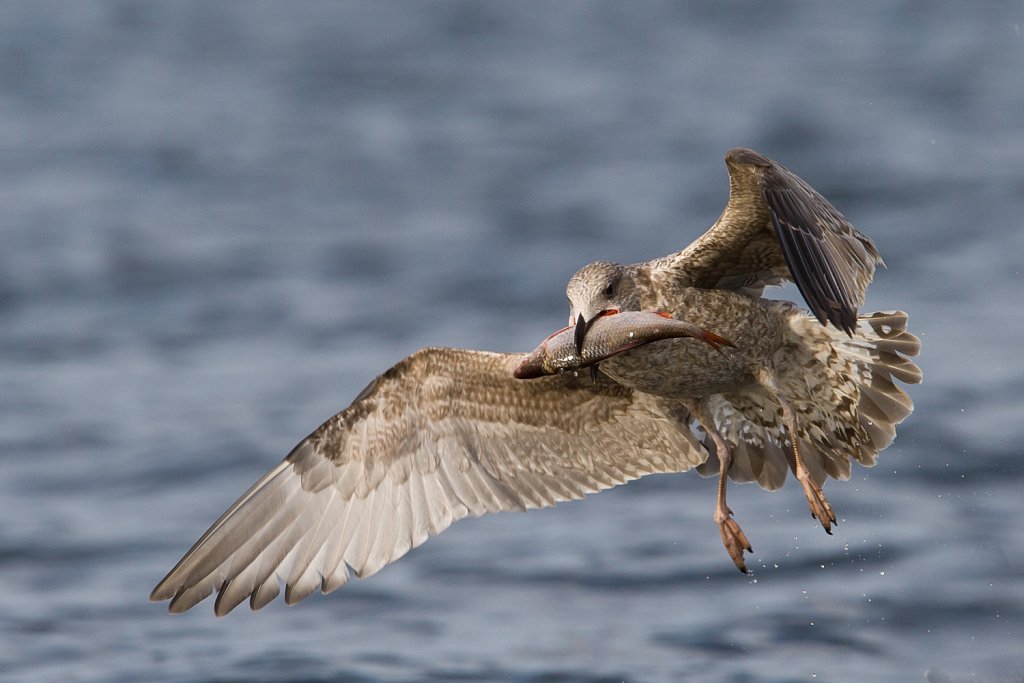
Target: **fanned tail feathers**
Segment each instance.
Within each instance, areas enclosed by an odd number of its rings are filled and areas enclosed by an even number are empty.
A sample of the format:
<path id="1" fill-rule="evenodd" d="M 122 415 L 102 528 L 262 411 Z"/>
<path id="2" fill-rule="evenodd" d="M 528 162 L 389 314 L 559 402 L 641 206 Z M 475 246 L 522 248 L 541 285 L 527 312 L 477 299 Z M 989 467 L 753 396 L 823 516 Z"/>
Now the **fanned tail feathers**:
<path id="1" fill-rule="evenodd" d="M 921 341 L 907 330 L 907 313 L 896 311 L 860 315 L 854 336 L 833 327 L 822 326 L 812 316 L 792 315 L 787 332 L 788 341 L 777 353 L 774 366 L 780 371 L 779 386 L 797 414 L 800 451 L 814 478 L 821 484 L 826 478 L 849 479 L 851 458 L 868 467 L 875 465 L 878 453 L 894 440 L 896 426 L 914 410 L 912 400 L 896 381 L 914 385 L 922 380 L 921 371 L 910 358 L 918 354 Z M 791 446 L 783 428 L 778 401 L 766 389 L 753 384 L 739 392 L 708 398 L 708 408 L 719 430 L 733 449 L 729 478 L 739 482 L 756 481 L 765 489 L 776 489 L 784 483 L 787 469 L 793 469 Z M 698 470 L 704 476 L 717 475 L 719 466 L 710 438 L 703 443 L 712 455 Z"/>

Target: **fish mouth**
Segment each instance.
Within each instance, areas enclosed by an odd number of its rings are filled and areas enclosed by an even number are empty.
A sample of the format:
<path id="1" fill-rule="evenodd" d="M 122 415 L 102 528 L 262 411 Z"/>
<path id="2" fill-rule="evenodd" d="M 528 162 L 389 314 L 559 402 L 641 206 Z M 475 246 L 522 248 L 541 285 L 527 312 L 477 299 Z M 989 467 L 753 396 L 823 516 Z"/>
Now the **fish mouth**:
<path id="1" fill-rule="evenodd" d="M 562 328 L 549 335 L 534 352 L 527 354 L 513 370 L 513 377 L 517 379 L 532 379 L 547 375 L 556 374 L 560 372 L 549 368 L 543 356 L 547 344 L 550 340 L 569 329 L 574 329 L 574 345 L 578 355 L 582 355 L 582 351 L 586 333 L 593 322 L 602 316 L 618 314 L 620 309 L 606 309 L 587 320 L 582 313 L 577 316 L 575 324 Z M 601 360 L 643 344 L 643 341 L 629 343 L 618 349 Z M 592 377 L 596 382 L 596 364 L 599 360 L 589 365 Z"/>
<path id="2" fill-rule="evenodd" d="M 550 374 L 545 366 L 543 354 L 548 342 L 553 338 L 569 329 L 570 325 L 554 332 L 547 337 L 535 351 L 525 355 L 513 371 L 514 378 L 519 379 L 531 379 Z"/>
<path id="3" fill-rule="evenodd" d="M 547 374 L 542 363 L 530 357 L 527 357 L 519 363 L 513 371 L 513 378 L 521 380 L 538 378 Z"/>
<path id="4" fill-rule="evenodd" d="M 576 320 L 574 335 L 574 345 L 578 355 L 582 355 L 584 341 L 587 332 L 594 321 L 599 318 L 606 315 L 613 315 L 619 313 L 619 309 L 606 309 L 599 312 L 588 320 L 584 317 L 583 312 L 579 314 Z"/>

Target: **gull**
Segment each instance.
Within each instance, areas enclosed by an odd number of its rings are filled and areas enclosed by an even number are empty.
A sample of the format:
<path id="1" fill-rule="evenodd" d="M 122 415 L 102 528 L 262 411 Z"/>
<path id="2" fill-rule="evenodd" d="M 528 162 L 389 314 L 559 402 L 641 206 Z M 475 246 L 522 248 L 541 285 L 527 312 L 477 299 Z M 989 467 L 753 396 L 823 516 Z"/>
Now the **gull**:
<path id="1" fill-rule="evenodd" d="M 172 613 L 187 610 L 216 591 L 215 613 L 222 616 L 247 599 L 258 610 L 279 595 L 282 581 L 290 605 L 319 590 L 326 594 L 346 584 L 352 574 L 367 578 L 462 517 L 548 506 L 653 474 L 694 470 L 719 479 L 714 516 L 727 552 L 741 571 L 751 546 L 726 503 L 726 480 L 753 481 L 770 491 L 780 487 L 791 470 L 803 488 L 812 513 L 828 532 L 836 518 L 820 487 L 827 478 L 848 479 L 852 460 L 871 467 L 914 405 L 894 380 L 916 384 L 922 375 L 911 359 L 921 344 L 906 328 L 907 314 L 898 311 L 857 315 L 880 256 L 870 240 L 855 230 L 829 202 L 786 168 L 751 150 L 733 149 L 725 155 L 731 189 L 724 212 L 706 233 L 681 252 L 630 267 L 603 261 L 587 265 L 572 276 L 566 289 L 577 350 L 583 351 L 599 317 L 626 311 L 648 311 L 686 321 L 730 340 L 732 347 L 718 350 L 695 338 L 668 339 L 639 346 L 595 362 L 592 373 L 566 372 L 524 380 L 513 376 L 524 355 L 426 347 L 405 358 L 372 381 L 349 406 L 312 432 L 222 515 L 151 592 L 151 601 L 169 600 Z M 763 298 L 764 287 L 794 280 L 813 314 L 809 316 L 794 304 Z"/>

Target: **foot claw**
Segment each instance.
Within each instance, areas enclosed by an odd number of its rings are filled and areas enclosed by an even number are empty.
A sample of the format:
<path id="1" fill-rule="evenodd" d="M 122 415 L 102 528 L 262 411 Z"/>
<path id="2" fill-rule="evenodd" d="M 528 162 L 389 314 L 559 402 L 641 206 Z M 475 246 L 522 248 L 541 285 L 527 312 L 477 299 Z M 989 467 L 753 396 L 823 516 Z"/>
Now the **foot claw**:
<path id="1" fill-rule="evenodd" d="M 799 479 L 803 487 L 806 498 L 813 518 L 817 519 L 822 525 L 827 534 L 832 535 L 831 525 L 837 525 L 836 517 L 820 486 L 809 475 Z"/>
<path id="2" fill-rule="evenodd" d="M 722 521 L 718 523 L 723 543 L 730 557 L 739 570 L 745 574 L 749 572 L 745 565 L 743 551 L 752 552 L 752 547 L 739 525 L 731 516 L 731 510 L 728 516 Z"/>

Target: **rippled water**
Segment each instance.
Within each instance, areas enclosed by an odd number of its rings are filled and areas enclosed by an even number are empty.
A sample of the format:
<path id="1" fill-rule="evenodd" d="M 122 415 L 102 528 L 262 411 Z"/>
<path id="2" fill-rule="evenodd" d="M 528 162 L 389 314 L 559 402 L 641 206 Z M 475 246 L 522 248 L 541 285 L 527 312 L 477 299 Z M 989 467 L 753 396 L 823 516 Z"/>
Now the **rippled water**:
<path id="1" fill-rule="evenodd" d="M 1020 681 L 1024 676 L 1024 536 L 1021 515 L 1024 366 L 1020 361 L 1024 188 L 1024 6 L 1019 2 L 968 4 L 951 1 L 844 5 L 759 3 L 467 3 L 11 2 L 0 7 L 0 568 L 0 677 L 5 680 L 162 681 L 660 680 L 785 681 Z M 890 267 L 873 284 L 866 309 L 905 308 L 925 345 L 916 411 L 877 467 L 827 489 L 842 522 L 833 538 L 814 527 L 798 487 L 772 493 L 738 486 L 729 500 L 756 549 L 749 579 L 733 569 L 711 520 L 714 484 L 693 474 L 654 477 L 558 508 L 463 521 L 380 574 L 328 597 L 215 619 L 209 602 L 180 617 L 146 601 L 149 590 L 215 517 L 319 422 L 344 406 L 374 374 L 425 344 L 524 351 L 562 322 L 567 276 L 593 258 L 640 261 L 681 247 L 712 222 L 726 199 L 723 151 L 739 144 L 765 151 L 808 179 L 877 242 Z"/>

